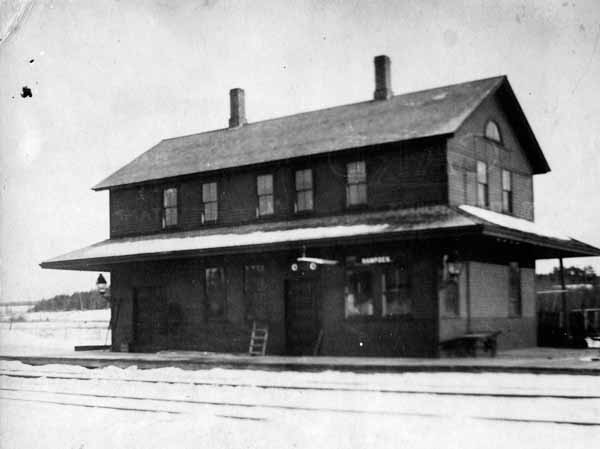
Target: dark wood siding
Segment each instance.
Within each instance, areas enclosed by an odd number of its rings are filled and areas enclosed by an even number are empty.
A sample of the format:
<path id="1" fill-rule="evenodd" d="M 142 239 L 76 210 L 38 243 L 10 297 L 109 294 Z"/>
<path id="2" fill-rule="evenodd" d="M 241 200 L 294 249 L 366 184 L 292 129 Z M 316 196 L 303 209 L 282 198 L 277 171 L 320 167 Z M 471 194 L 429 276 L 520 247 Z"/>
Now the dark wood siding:
<path id="1" fill-rule="evenodd" d="M 263 307 L 270 326 L 268 354 L 286 354 L 286 281 L 309 279 L 313 287 L 316 311 L 315 318 L 323 330 L 321 355 L 384 355 L 388 356 L 435 355 L 437 343 L 436 274 L 436 261 L 441 261 L 441 257 L 432 257 L 432 249 L 426 249 L 422 242 L 418 245 L 386 245 L 349 247 L 342 250 L 324 249 L 309 249 L 311 255 L 338 259 L 341 265 L 335 267 L 321 267 L 316 271 L 308 271 L 301 274 L 292 272 L 289 267 L 298 252 L 167 261 L 152 263 L 123 265 L 112 271 L 113 297 L 118 299 L 120 309 L 113 338 L 113 348 L 118 350 L 123 342 L 138 351 L 154 351 L 164 349 L 184 349 L 226 352 L 247 352 L 252 321 L 246 319 L 248 302 L 245 297 L 243 274 L 245 265 L 264 264 L 265 294 Z M 345 260 L 347 255 L 400 255 L 410 262 L 414 276 L 412 293 L 414 308 L 410 317 L 386 318 L 376 316 L 355 320 L 345 319 L 344 308 Z M 227 284 L 226 318 L 219 320 L 212 320 L 207 318 L 203 271 L 208 266 L 224 266 Z M 171 329 L 164 311 L 169 311 L 175 303 L 181 312 L 182 321 L 177 328 Z M 138 302 L 137 316 L 133 307 L 136 291 L 151 292 L 158 289 L 162 293 L 148 300 L 148 295 L 142 296 L 146 303 Z M 144 331 L 156 328 L 156 332 L 149 337 L 147 331 L 136 341 L 135 326 Z M 311 346 L 311 342 L 306 342 L 308 353 Z"/>
<path id="2" fill-rule="evenodd" d="M 113 190 L 110 193 L 110 233 L 111 237 L 121 235 L 142 234 L 156 232 L 161 229 L 162 200 L 162 191 L 160 186 L 151 185 L 132 188 Z"/>
<path id="3" fill-rule="evenodd" d="M 278 220 L 291 219 L 301 214 L 294 214 L 295 191 L 294 176 L 296 169 L 313 168 L 314 215 L 340 214 L 346 212 L 346 163 L 364 159 L 367 167 L 368 209 L 379 209 L 412 207 L 427 204 L 442 204 L 447 201 L 447 176 L 445 150 L 442 141 L 420 141 L 411 143 L 393 144 L 366 150 L 354 150 L 301 160 L 288 161 L 250 169 L 230 171 L 187 178 L 163 184 L 153 184 L 112 190 L 110 196 L 110 211 L 111 237 L 161 232 L 161 192 L 165 185 L 176 185 L 179 189 L 179 223 L 176 229 L 183 230 L 197 229 L 216 224 L 202 225 L 202 183 L 207 182 L 218 182 L 219 219 L 216 225 L 231 225 L 257 221 L 256 212 L 257 203 L 256 175 L 269 173 L 274 175 L 274 214 L 260 220 Z"/>
<path id="4" fill-rule="evenodd" d="M 449 139 L 447 144 L 448 172 L 448 191 L 450 204 L 455 205 L 466 204 L 477 205 L 476 190 L 476 161 L 480 160 L 488 164 L 488 178 L 490 209 L 498 212 L 502 211 L 502 183 L 501 174 L 503 168 L 512 172 L 513 182 L 513 215 L 533 221 L 533 192 L 532 169 L 523 149 L 512 129 L 509 117 L 505 114 L 501 104 L 495 96 L 490 96 L 482 104 L 467 120 L 453 137 Z M 490 119 L 495 121 L 500 127 L 503 143 L 498 144 L 483 137 L 486 123 Z"/>

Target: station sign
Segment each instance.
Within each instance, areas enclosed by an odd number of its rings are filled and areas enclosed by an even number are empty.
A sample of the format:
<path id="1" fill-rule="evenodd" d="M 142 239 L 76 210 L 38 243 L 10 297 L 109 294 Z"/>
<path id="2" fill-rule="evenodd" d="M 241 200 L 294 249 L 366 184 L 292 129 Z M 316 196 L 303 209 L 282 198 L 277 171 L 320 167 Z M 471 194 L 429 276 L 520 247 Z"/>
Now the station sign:
<path id="1" fill-rule="evenodd" d="M 365 257 L 360 259 L 360 263 L 364 265 L 380 264 L 391 263 L 392 261 L 391 257 L 389 256 L 375 256 L 371 257 Z"/>

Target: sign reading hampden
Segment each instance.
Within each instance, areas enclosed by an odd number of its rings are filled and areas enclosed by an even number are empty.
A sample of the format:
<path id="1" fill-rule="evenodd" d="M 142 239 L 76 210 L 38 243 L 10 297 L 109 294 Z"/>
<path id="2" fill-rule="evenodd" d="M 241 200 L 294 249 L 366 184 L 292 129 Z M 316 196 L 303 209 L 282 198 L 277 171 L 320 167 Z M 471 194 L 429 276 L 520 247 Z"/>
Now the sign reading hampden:
<path id="1" fill-rule="evenodd" d="M 551 170 L 505 75 L 395 96 L 391 90 L 389 57 L 376 56 L 374 97 L 368 101 L 248 124 L 243 89 L 231 89 L 229 128 L 164 140 L 95 186 L 110 193 L 110 239 L 41 263 L 44 268 L 111 272 L 112 350 L 152 351 L 171 349 L 246 353 L 253 325 L 269 328 L 267 354 L 305 355 L 436 356 L 441 341 L 476 331 L 501 331 L 500 348 L 536 345 L 534 266 L 537 259 L 599 255 L 599 249 L 540 227 L 533 222 L 533 177 Z"/>

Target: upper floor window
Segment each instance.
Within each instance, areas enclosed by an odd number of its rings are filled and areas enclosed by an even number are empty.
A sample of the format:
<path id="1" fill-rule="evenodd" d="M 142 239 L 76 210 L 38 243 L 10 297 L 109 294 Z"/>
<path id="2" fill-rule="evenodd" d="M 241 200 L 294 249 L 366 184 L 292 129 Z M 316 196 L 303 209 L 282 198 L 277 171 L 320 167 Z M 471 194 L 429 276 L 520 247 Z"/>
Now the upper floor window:
<path id="1" fill-rule="evenodd" d="M 257 184 L 258 206 L 257 212 L 259 217 L 273 214 L 274 212 L 273 178 L 274 175 L 268 174 L 266 175 L 261 175 L 257 176 Z"/>
<path id="2" fill-rule="evenodd" d="M 202 189 L 203 215 L 203 222 L 213 222 L 217 221 L 218 217 L 218 204 L 217 185 L 216 181 L 211 183 L 206 183 L 202 185 Z"/>
<path id="3" fill-rule="evenodd" d="M 513 213 L 513 204 L 512 181 L 512 173 L 507 170 L 502 170 L 502 211 L 506 213 Z"/>
<path id="4" fill-rule="evenodd" d="M 313 178 L 311 169 L 297 170 L 295 176 L 296 201 L 295 206 L 296 212 L 311 211 L 313 210 Z"/>
<path id="5" fill-rule="evenodd" d="M 485 137 L 491 140 L 501 143 L 502 141 L 499 127 L 497 123 L 491 120 L 486 123 L 485 130 Z"/>
<path id="6" fill-rule="evenodd" d="M 207 317 L 210 319 L 217 319 L 225 317 L 226 309 L 226 300 L 227 296 L 226 289 L 226 285 L 224 269 L 221 267 L 210 267 L 205 269 L 205 283 L 206 305 Z"/>
<path id="7" fill-rule="evenodd" d="M 486 163 L 481 161 L 477 161 L 477 205 L 481 207 L 488 207 L 489 205 L 488 173 L 488 168 Z"/>
<path id="8" fill-rule="evenodd" d="M 352 206 L 366 204 L 367 200 L 367 177 L 365 161 L 355 161 L 347 164 L 346 169 L 347 181 L 346 192 L 347 206 Z"/>
<path id="9" fill-rule="evenodd" d="M 177 226 L 178 222 L 178 189 L 175 187 L 171 187 L 163 190 L 163 202 L 162 225 L 163 229 L 170 227 Z"/>

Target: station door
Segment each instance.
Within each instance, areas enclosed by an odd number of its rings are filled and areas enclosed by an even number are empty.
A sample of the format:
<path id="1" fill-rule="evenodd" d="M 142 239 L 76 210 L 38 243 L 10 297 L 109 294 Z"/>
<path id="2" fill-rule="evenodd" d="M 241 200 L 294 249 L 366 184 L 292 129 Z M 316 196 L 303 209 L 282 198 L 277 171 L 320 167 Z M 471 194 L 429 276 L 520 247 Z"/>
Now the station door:
<path id="1" fill-rule="evenodd" d="M 286 353 L 290 355 L 312 355 L 319 333 L 320 328 L 317 305 L 316 292 L 316 281 L 307 279 L 300 279 L 286 281 L 286 311 L 285 315 L 286 329 Z"/>

